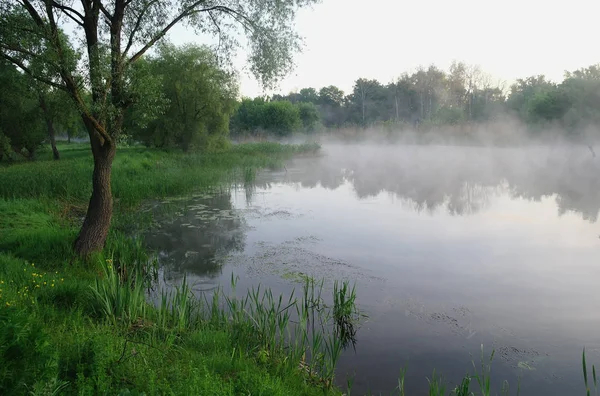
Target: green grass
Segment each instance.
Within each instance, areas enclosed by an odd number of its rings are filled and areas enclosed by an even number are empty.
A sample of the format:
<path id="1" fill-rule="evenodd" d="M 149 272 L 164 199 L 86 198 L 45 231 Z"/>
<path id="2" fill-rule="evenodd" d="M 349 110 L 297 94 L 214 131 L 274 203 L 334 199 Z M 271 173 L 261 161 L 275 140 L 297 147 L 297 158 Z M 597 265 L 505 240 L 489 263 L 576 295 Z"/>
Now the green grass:
<path id="1" fill-rule="evenodd" d="M 238 180 L 248 169 L 280 167 L 283 160 L 294 154 L 314 152 L 319 148 L 315 145 L 281 145 L 274 143 L 256 143 L 254 144 L 234 145 L 228 150 L 218 153 L 207 153 L 187 154 L 176 152 L 168 152 L 135 147 L 119 149 L 113 164 L 112 185 L 113 194 L 117 203 L 129 206 L 138 204 L 144 200 L 176 196 L 215 186 L 222 183 Z M 86 203 L 91 193 L 91 175 L 93 164 L 89 147 L 79 145 L 64 151 L 63 159 L 59 161 L 45 160 L 34 162 L 22 162 L 9 166 L 0 167 L 0 197 L 9 198 L 36 198 L 53 199 L 70 202 Z"/>
<path id="2" fill-rule="evenodd" d="M 217 309 L 199 304 L 185 284 L 171 294 L 163 293 L 161 303 L 155 307 L 146 302 L 145 291 L 154 278 L 154 265 L 141 240 L 127 236 L 122 232 L 130 223 L 152 223 L 135 209 L 145 200 L 176 196 L 253 178 L 258 167 L 279 167 L 289 155 L 316 150 L 314 146 L 286 146 L 267 143 L 235 146 L 222 153 L 189 155 L 136 148 L 120 149 L 115 161 L 112 184 L 116 202 L 114 224 L 104 251 L 84 261 L 74 258 L 71 247 L 89 199 L 92 162 L 87 145 L 75 144 L 61 146 L 61 161 L 53 161 L 43 152 L 38 162 L 20 162 L 0 167 L 0 395 L 42 394 L 93 395 L 97 394 L 308 395 L 340 394 L 335 388 L 314 382 L 285 358 L 282 343 L 275 349 L 262 337 L 252 336 L 257 332 L 249 318 L 236 322 L 224 321 L 225 297 Z"/>

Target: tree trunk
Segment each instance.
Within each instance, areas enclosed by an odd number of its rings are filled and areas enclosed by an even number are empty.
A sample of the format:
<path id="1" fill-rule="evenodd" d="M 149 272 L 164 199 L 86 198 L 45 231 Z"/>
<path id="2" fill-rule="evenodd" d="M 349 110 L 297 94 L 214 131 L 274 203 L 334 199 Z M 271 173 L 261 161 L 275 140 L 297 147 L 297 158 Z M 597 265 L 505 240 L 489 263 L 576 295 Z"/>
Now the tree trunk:
<path id="1" fill-rule="evenodd" d="M 49 138 L 53 153 L 53 159 L 55 160 L 59 160 L 60 158 L 60 154 L 56 146 L 55 131 L 52 120 L 47 118 L 46 120 Z"/>
<path id="2" fill-rule="evenodd" d="M 44 97 L 44 94 L 40 92 L 39 95 L 39 101 L 41 109 L 42 109 L 47 126 L 48 135 L 53 152 L 53 156 L 54 160 L 59 160 L 60 156 L 59 152 L 56 146 L 55 133 L 52 117 L 49 110 Z"/>
<path id="3" fill-rule="evenodd" d="M 112 163 L 115 155 L 116 149 L 115 145 L 106 141 L 102 145 L 97 136 L 90 132 L 90 137 L 94 162 L 94 168 L 92 180 L 93 188 L 86 215 L 82 227 L 78 236 L 74 243 L 74 249 L 80 255 L 84 256 L 96 251 L 102 250 L 106 240 L 110 226 L 113 208 L 113 202 L 111 188 L 111 175 Z"/>

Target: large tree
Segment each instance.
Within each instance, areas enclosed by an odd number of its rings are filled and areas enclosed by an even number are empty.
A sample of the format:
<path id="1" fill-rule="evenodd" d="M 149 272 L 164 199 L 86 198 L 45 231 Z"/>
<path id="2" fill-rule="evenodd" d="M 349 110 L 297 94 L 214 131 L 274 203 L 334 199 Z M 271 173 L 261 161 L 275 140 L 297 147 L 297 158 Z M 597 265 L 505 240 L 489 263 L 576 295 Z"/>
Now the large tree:
<path id="1" fill-rule="evenodd" d="M 143 106 L 129 113 L 125 123 L 127 127 L 145 120 L 143 114 L 149 114 L 147 102 L 156 102 L 162 98 L 166 103 L 151 121 L 141 128 L 132 128 L 135 136 L 151 146 L 160 147 L 179 147 L 186 151 L 194 149 L 210 149 L 221 148 L 226 144 L 229 131 L 229 119 L 235 109 L 238 86 L 233 74 L 225 71 L 218 67 L 214 53 L 206 47 L 191 45 L 177 47 L 171 44 L 159 45 L 158 54 L 147 61 L 148 73 L 140 78 L 138 85 L 148 87 L 152 85 L 155 79 L 159 79 L 159 86 L 151 92 L 142 95 Z"/>
<path id="2" fill-rule="evenodd" d="M 264 85 L 270 85 L 288 72 L 292 65 L 292 56 L 299 47 L 299 38 L 292 28 L 297 8 L 312 4 L 318 0 L 100 0 L 0 0 L 0 31 L 14 33 L 0 35 L 0 55 L 34 78 L 58 89 L 66 91 L 77 106 L 89 135 L 94 162 L 92 181 L 92 193 L 84 222 L 74 245 L 76 251 L 83 255 L 103 248 L 110 225 L 113 208 L 111 188 L 111 169 L 126 110 L 133 104 L 128 76 L 129 67 L 139 59 L 177 24 L 186 23 L 198 32 L 218 37 L 220 49 L 227 59 L 240 44 L 242 37 L 248 40 L 250 69 Z M 67 46 L 60 33 L 62 28 L 71 28 L 73 37 L 82 38 L 85 56 L 81 74 L 72 71 Z M 38 73 L 30 66 L 43 55 L 45 64 L 61 77 L 58 81 L 47 78 L 45 73 Z M 6 16 L 14 14 L 23 16 L 18 23 Z M 86 89 L 91 90 L 91 101 L 86 101 L 83 95 Z M 32 37 L 42 38 L 42 45 L 36 45 Z"/>

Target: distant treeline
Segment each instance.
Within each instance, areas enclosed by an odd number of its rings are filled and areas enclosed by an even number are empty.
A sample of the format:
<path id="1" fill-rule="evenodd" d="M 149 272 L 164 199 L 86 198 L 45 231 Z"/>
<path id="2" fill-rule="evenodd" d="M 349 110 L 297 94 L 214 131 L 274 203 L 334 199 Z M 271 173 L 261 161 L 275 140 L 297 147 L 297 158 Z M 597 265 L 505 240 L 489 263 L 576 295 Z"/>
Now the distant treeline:
<path id="1" fill-rule="evenodd" d="M 388 84 L 383 84 L 376 80 L 361 78 L 355 81 L 352 92 L 346 94 L 336 86 L 328 86 L 320 89 L 308 88 L 285 95 L 274 95 L 269 98 L 244 99 L 232 119 L 232 134 L 258 134 L 262 133 L 289 134 L 297 130 L 312 131 L 320 128 L 363 127 L 384 126 L 391 127 L 429 128 L 467 123 L 484 123 L 510 117 L 521 121 L 532 130 L 540 131 L 551 125 L 563 129 L 567 135 L 597 124 L 600 120 L 600 65 L 565 73 L 565 79 L 560 83 L 551 82 L 542 75 L 520 79 L 508 89 L 493 83 L 491 77 L 478 68 L 459 62 L 454 62 L 447 73 L 434 66 L 422 68 L 411 74 L 406 73 L 396 80 Z M 278 124 L 272 124 L 273 114 L 277 115 Z M 312 115 L 315 109 L 318 117 Z"/>
<path id="2" fill-rule="evenodd" d="M 122 145 L 134 141 L 153 147 L 192 150 L 220 150 L 229 144 L 228 136 L 288 136 L 296 132 L 311 133 L 328 130 L 335 134 L 338 129 L 380 127 L 394 133 L 407 130 L 420 132 L 453 125 L 454 130 L 463 131 L 474 125 L 507 120 L 517 121 L 539 136 L 550 131 L 571 137 L 584 130 L 588 135 L 600 122 L 600 65 L 595 65 L 566 74 L 562 83 L 554 83 L 541 76 L 520 79 L 508 89 L 493 83 L 491 78 L 477 67 L 454 62 L 447 73 L 434 66 L 401 75 L 397 80 L 385 85 L 375 80 L 361 78 L 355 81 L 352 92 L 347 94 L 335 86 L 308 88 L 285 95 L 239 99 L 238 84 L 235 74 L 221 68 L 213 52 L 207 47 L 188 45 L 179 47 L 163 42 L 153 55 L 142 58 L 131 67 L 126 76 L 127 104 L 118 141 Z M 80 113 L 66 93 L 48 85 L 38 83 L 8 62 L 0 60 L 0 150 L 0 159 L 23 157 L 34 160 L 37 149 L 49 142 L 57 160 L 59 156 L 55 143 L 55 135 L 78 137 L 86 134 Z M 83 101 L 91 103 L 92 93 L 82 89 Z M 57 78 L 49 72 L 48 79 Z M 106 106 L 112 108 L 107 97 Z"/>

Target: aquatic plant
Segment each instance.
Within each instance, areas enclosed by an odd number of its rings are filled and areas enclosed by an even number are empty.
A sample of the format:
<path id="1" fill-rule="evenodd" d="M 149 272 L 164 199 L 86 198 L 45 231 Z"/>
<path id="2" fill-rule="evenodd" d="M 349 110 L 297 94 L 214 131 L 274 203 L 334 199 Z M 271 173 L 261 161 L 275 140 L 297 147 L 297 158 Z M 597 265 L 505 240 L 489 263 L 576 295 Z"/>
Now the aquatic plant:
<path id="1" fill-rule="evenodd" d="M 95 284 L 91 286 L 94 297 L 95 296 L 104 316 L 114 325 L 120 323 L 129 324 L 139 318 L 145 317 L 147 304 L 146 304 L 143 279 L 140 277 L 135 278 L 122 276 L 119 272 L 113 265 L 112 259 L 107 259 L 103 269 L 102 277 L 96 279 Z"/>
<path id="2" fill-rule="evenodd" d="M 584 347 L 582 354 L 582 363 L 584 382 L 586 390 L 586 395 L 589 396 L 591 395 L 590 384 L 588 384 L 588 373 L 586 360 L 585 349 Z M 596 395 L 598 394 L 597 379 L 595 367 L 595 365 L 592 365 L 592 377 L 594 388 L 594 394 Z"/>

